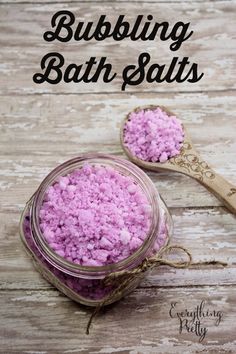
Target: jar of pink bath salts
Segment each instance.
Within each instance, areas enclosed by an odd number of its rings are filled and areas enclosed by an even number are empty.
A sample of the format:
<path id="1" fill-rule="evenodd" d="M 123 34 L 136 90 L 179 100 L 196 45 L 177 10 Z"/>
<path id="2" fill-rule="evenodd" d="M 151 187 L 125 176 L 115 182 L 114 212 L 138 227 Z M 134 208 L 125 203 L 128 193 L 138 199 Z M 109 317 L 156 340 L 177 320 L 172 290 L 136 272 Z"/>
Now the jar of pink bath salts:
<path id="1" fill-rule="evenodd" d="M 91 306 L 96 306 L 107 298 L 114 290 L 114 284 L 105 285 L 103 279 L 110 274 L 124 270 L 130 270 L 141 264 L 143 260 L 156 254 L 167 244 L 172 231 L 172 220 L 168 210 L 151 180 L 142 170 L 130 162 L 115 156 L 93 153 L 79 156 L 60 165 L 48 174 L 24 209 L 20 224 L 20 235 L 26 249 L 32 258 L 36 268 L 46 279 L 67 296 L 80 303 Z M 74 176 L 81 178 L 76 185 L 82 184 L 83 173 L 87 172 L 88 178 L 95 179 L 97 175 L 107 172 L 114 179 L 120 176 L 121 181 L 124 185 L 129 184 L 127 188 L 121 192 L 124 197 L 129 193 L 127 197 L 129 201 L 135 200 L 133 196 L 135 188 L 140 195 L 141 201 L 145 201 L 145 205 L 134 203 L 135 207 L 149 209 L 139 216 L 143 221 L 138 224 L 136 232 L 142 234 L 142 242 L 139 242 L 131 253 L 129 239 L 122 228 L 120 235 L 122 240 L 123 256 L 114 259 L 115 250 L 120 246 L 113 246 L 108 243 L 108 248 L 104 240 L 102 245 L 105 249 L 102 254 L 106 255 L 106 263 L 101 263 L 82 255 L 81 260 L 75 259 L 72 256 L 80 246 L 82 250 L 84 246 L 84 241 L 73 246 L 70 255 L 63 251 L 48 241 L 48 231 L 42 230 L 42 224 L 48 221 L 53 224 L 52 215 L 46 216 L 42 223 L 43 208 L 48 202 L 48 194 L 52 185 L 55 190 L 62 188 L 61 194 L 66 193 L 65 181 L 68 185 L 68 179 L 73 180 Z M 118 293 L 109 300 L 106 304 L 116 301 L 130 292 L 140 283 L 145 274 L 141 274 L 132 280 Z M 65 233 L 58 236 L 66 243 Z M 117 219 L 120 219 L 121 211 L 117 209 Z M 94 247 L 90 239 L 88 249 Z M 132 209 L 125 214 L 132 216 Z M 76 193 L 76 187 L 68 189 Z M 104 179 L 109 183 L 109 179 L 105 175 Z M 141 231 L 145 226 L 145 236 Z M 75 199 L 80 200 L 79 192 Z M 109 195 L 105 200 L 109 203 Z M 80 223 L 80 217 L 78 217 L 78 226 Z M 100 192 L 104 192 L 103 185 Z M 96 243 L 100 242 L 97 236 Z M 130 241 L 134 240 L 134 234 Z M 85 190 L 86 195 L 90 192 Z M 147 217 L 148 222 L 144 223 Z M 126 252 L 126 247 L 130 250 Z"/>

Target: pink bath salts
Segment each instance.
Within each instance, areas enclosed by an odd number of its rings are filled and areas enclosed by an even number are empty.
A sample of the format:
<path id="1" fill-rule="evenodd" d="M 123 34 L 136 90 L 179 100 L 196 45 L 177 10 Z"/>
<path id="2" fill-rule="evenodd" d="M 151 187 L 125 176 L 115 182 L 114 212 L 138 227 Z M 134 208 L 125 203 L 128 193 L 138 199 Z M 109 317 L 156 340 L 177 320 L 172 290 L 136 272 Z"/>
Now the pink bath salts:
<path id="1" fill-rule="evenodd" d="M 43 257 L 41 253 L 36 246 L 34 242 L 32 237 L 31 226 L 30 222 L 29 211 L 28 212 L 24 219 L 23 225 L 24 235 L 27 246 L 35 256 L 39 263 L 45 267 L 52 273 L 64 284 L 79 295 L 85 298 L 92 300 L 99 300 L 105 297 L 112 291 L 113 287 L 110 285 L 105 285 L 101 279 L 85 279 L 77 277 L 67 274 L 56 268 L 52 265 Z M 160 230 L 160 232 L 148 256 L 154 256 L 159 250 L 159 249 L 165 245 L 167 238 L 167 227 L 165 223 L 165 219 L 162 219 Z"/>
<path id="2" fill-rule="evenodd" d="M 60 256 L 75 263 L 85 266 L 101 266 L 118 262 L 128 257 L 140 247 L 148 234 L 151 222 L 151 210 L 149 201 L 141 188 L 135 183 L 131 177 L 122 175 L 119 171 L 112 168 L 99 165 L 91 165 L 87 163 L 67 175 L 59 178 L 54 184 L 47 189 L 40 211 L 40 227 L 43 234 L 50 247 Z"/>
<path id="3" fill-rule="evenodd" d="M 129 115 L 129 118 L 124 127 L 124 143 L 133 155 L 145 161 L 156 162 L 164 162 L 173 157 L 179 154 L 184 140 L 184 133 L 182 125 L 179 119 L 174 116 L 168 116 L 166 112 L 162 111 L 159 107 L 155 109 L 150 109 L 133 112 Z"/>

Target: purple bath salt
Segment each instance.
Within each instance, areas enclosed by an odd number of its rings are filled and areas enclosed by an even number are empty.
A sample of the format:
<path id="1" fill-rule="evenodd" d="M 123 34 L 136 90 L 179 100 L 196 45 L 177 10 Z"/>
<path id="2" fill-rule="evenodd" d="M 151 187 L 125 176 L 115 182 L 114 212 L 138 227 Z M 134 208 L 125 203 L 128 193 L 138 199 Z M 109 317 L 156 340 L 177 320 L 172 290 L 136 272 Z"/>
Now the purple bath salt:
<path id="1" fill-rule="evenodd" d="M 169 115 L 164 111 L 159 108 L 154 109 L 148 109 L 132 112 L 129 116 L 124 128 L 124 141 L 125 145 L 133 155 L 145 161 L 156 162 L 164 162 L 173 157 L 179 154 L 184 140 L 184 131 L 180 120 L 175 116 Z"/>
<path id="2" fill-rule="evenodd" d="M 113 288 L 111 285 L 105 285 L 101 279 L 85 279 L 78 277 L 73 276 L 66 273 L 56 268 L 46 260 L 36 246 L 33 240 L 32 235 L 29 213 L 28 209 L 24 218 L 23 225 L 24 237 L 27 247 L 37 260 L 40 266 L 46 268 L 61 282 L 79 295 L 89 300 L 99 300 L 103 298 L 111 292 Z M 165 245 L 167 238 L 167 227 L 164 219 L 162 219 L 160 229 L 160 233 L 157 238 L 149 255 L 150 256 L 154 256 L 159 249 Z"/>
<path id="3" fill-rule="evenodd" d="M 151 208 L 150 203 L 139 185 L 129 176 L 122 175 L 118 170 L 100 165 L 91 165 L 86 162 L 83 167 L 58 178 L 56 182 L 47 189 L 44 200 L 40 209 L 40 227 L 43 234 L 50 247 L 60 256 L 72 262 L 85 266 L 102 266 L 118 262 L 128 257 L 136 251 L 143 243 L 148 234 L 151 223 Z"/>

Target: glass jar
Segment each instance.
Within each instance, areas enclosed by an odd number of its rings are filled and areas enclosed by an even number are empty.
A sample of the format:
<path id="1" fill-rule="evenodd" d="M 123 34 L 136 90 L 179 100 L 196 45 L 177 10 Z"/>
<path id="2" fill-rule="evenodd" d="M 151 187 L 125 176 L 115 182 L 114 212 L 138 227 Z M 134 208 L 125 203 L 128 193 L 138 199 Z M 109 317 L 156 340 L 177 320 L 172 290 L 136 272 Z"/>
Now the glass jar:
<path id="1" fill-rule="evenodd" d="M 44 179 L 35 193 L 27 204 L 22 214 L 20 225 L 20 234 L 25 248 L 32 258 L 36 268 L 46 279 L 67 296 L 80 303 L 91 306 L 96 306 L 104 300 L 114 289 L 115 285 L 106 285 L 103 280 L 107 276 L 112 273 L 124 270 L 130 270 L 141 264 L 143 260 L 156 254 L 167 244 L 172 231 L 172 220 L 168 210 L 151 180 L 142 170 L 129 161 L 114 156 L 95 153 L 88 153 L 67 161 L 57 167 Z M 85 163 L 90 163 L 91 165 L 108 166 L 116 170 L 121 174 L 130 177 L 142 190 L 150 204 L 151 216 L 151 223 L 148 233 L 141 246 L 131 255 L 119 262 L 103 266 L 85 266 L 74 263 L 58 255 L 49 245 L 42 234 L 39 223 L 39 212 L 47 190 L 57 179 L 60 176 L 64 176 L 70 173 L 76 169 L 82 168 Z M 143 274 L 140 274 L 138 277 L 134 277 L 122 290 L 109 300 L 106 304 L 116 301 L 134 289 L 142 280 Z"/>

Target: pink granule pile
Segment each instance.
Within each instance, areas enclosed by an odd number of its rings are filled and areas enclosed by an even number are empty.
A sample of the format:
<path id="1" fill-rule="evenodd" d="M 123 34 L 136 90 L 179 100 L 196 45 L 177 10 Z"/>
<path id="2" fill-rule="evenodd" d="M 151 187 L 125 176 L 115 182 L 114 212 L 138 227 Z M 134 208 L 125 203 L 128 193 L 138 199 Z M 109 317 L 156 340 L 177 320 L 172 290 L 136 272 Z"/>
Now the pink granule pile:
<path id="1" fill-rule="evenodd" d="M 124 175 L 112 168 L 99 165 L 84 164 L 82 168 L 76 170 L 65 176 L 61 176 L 46 192 L 40 211 L 40 228 L 46 240 L 54 251 L 63 258 L 78 264 L 88 266 L 100 266 L 115 263 L 129 256 L 141 246 L 148 233 L 151 221 L 151 208 L 147 198 L 141 188 L 135 184 L 132 178 Z"/>
<path id="2" fill-rule="evenodd" d="M 166 112 L 163 111 L 159 108 L 153 109 L 141 110 L 137 112 L 132 112 L 129 116 L 129 118 L 124 127 L 124 142 L 126 146 L 134 156 L 146 161 L 157 162 L 164 162 L 173 157 L 179 154 L 184 140 L 184 132 L 180 120 L 174 116 L 168 116 Z"/>

